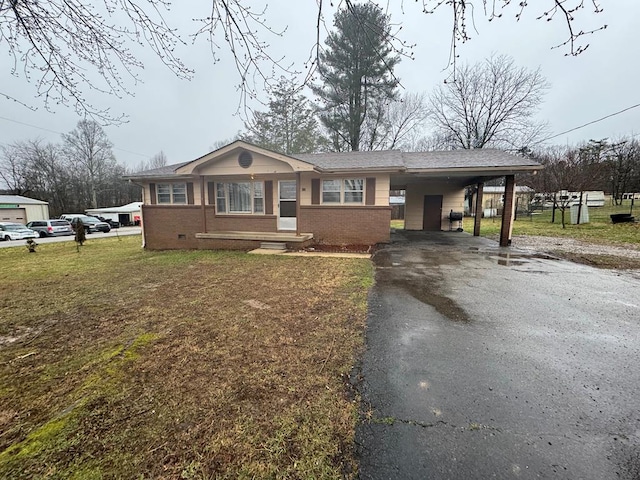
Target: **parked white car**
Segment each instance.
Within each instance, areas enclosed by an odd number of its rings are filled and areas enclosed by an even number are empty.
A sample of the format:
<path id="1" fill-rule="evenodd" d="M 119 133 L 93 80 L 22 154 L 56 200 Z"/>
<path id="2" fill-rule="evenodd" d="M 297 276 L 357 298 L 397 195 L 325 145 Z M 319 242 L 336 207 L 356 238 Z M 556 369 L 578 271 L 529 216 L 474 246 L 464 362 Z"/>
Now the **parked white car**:
<path id="1" fill-rule="evenodd" d="M 0 241 L 17 240 L 27 239 L 32 238 L 38 238 L 38 233 L 28 228 L 24 225 L 18 223 L 0 222 Z"/>

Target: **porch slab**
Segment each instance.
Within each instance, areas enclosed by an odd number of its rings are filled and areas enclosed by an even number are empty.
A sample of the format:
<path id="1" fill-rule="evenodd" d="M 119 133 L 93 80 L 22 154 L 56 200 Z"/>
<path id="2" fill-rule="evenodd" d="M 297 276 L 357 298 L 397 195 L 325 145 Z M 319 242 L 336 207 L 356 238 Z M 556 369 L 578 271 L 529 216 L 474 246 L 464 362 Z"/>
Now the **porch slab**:
<path id="1" fill-rule="evenodd" d="M 372 254 L 349 253 L 333 252 L 308 252 L 304 251 L 288 252 L 276 250 L 264 249 L 256 249 L 246 252 L 250 254 L 267 255 L 298 256 L 296 257 L 315 257 L 338 258 L 351 258 L 370 259 Z"/>
<path id="2" fill-rule="evenodd" d="M 298 235 L 294 233 L 278 232 L 259 232 L 237 231 L 220 231 L 218 232 L 198 233 L 194 234 L 197 239 L 233 240 L 265 241 L 270 242 L 304 243 L 303 242 L 313 239 L 313 233 L 302 233 Z"/>

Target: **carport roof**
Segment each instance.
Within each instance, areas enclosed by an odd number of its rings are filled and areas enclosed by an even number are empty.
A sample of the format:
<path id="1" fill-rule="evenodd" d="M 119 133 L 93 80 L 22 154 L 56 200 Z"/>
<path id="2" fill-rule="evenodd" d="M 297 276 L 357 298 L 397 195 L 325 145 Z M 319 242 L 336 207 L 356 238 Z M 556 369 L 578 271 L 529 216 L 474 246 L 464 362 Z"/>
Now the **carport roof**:
<path id="1" fill-rule="evenodd" d="M 461 149 L 457 150 L 422 152 L 411 152 L 403 153 L 403 158 L 407 170 L 428 170 L 460 168 L 476 168 L 483 167 L 496 168 L 529 167 L 540 167 L 540 164 L 530 159 L 495 149 Z"/>

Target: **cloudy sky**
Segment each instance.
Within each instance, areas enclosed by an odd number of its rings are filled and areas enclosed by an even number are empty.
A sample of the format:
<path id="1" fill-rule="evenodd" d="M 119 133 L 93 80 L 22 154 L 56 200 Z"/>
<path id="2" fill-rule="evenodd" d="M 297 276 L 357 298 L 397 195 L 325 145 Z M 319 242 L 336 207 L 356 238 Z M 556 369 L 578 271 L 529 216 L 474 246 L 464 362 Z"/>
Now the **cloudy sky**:
<path id="1" fill-rule="evenodd" d="M 459 61 L 473 63 L 495 54 L 509 54 L 518 65 L 533 69 L 540 67 L 551 86 L 538 118 L 549 123 L 551 134 L 558 134 L 625 109 L 629 110 L 584 128 L 558 136 L 548 142 L 555 144 L 573 144 L 590 139 L 615 138 L 640 134 L 640 107 L 630 108 L 640 103 L 640 42 L 637 21 L 640 16 L 640 2 L 636 0 L 602 1 L 604 12 L 594 15 L 590 0 L 585 0 L 585 7 L 576 18 L 576 29 L 588 30 L 607 24 L 607 28 L 583 39 L 591 46 L 578 57 L 566 56 L 567 48 L 551 49 L 568 38 L 565 22 L 560 18 L 550 22 L 535 19 L 542 11 L 539 6 L 529 6 L 520 21 L 516 23 L 517 4 L 504 10 L 502 18 L 489 23 L 481 9 L 476 8 L 474 25 L 468 27 L 472 40 L 458 48 Z M 188 44 L 177 53 L 195 73 L 190 81 L 177 79 L 149 50 L 135 50 L 146 66 L 138 75 L 142 83 L 128 85 L 134 94 L 121 99 L 89 91 L 84 92 L 91 103 L 128 115 L 128 123 L 104 127 L 119 161 L 132 167 L 163 150 L 171 164 L 193 159 L 208 152 L 215 143 L 229 138 L 243 128 L 243 110 L 239 111 L 240 95 L 237 89 L 239 78 L 230 56 L 222 50 L 220 62 L 213 64 L 209 45 L 204 41 L 190 42 L 189 35 L 197 28 L 190 19 L 208 13 L 182 10 L 166 15 L 170 22 L 179 28 Z M 388 10 L 394 23 L 402 26 L 400 37 L 415 46 L 412 59 L 404 59 L 395 70 L 407 92 L 429 92 L 449 75 L 448 63 L 451 37 L 451 13 L 445 5 L 435 14 L 422 14 L 421 2 L 394 2 Z M 35 87 L 22 76 L 12 77 L 9 73 L 11 67 L 5 46 L 0 61 L 0 90 L 38 108 L 34 111 L 0 97 L 0 145 L 40 137 L 46 141 L 60 142 L 60 133 L 71 132 L 79 119 L 73 108 L 57 107 L 54 113 L 49 112 L 34 98 Z M 276 31 L 287 30 L 280 36 L 264 34 L 272 55 L 302 71 L 315 41 L 317 6 L 316 0 L 276 1 L 269 2 L 265 18 Z M 325 2 L 325 17 L 329 26 L 338 2 L 331 6 Z M 551 5 L 551 0 L 539 0 L 530 4 Z"/>

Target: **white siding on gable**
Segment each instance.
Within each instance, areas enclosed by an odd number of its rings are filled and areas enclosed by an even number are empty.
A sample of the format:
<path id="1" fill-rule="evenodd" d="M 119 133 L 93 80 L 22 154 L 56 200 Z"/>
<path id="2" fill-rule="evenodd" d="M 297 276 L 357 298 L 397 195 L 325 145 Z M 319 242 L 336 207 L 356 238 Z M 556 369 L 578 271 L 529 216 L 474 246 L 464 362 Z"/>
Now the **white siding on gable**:
<path id="1" fill-rule="evenodd" d="M 445 183 L 427 182 L 419 184 L 409 184 L 406 189 L 405 210 L 405 229 L 410 230 L 423 230 L 423 223 L 424 195 L 443 195 L 441 226 L 442 230 L 449 230 L 449 221 L 448 216 L 451 210 L 455 212 L 464 212 L 464 189 L 458 186 Z"/>
<path id="2" fill-rule="evenodd" d="M 238 163 L 239 152 L 232 153 L 203 165 L 197 169 L 197 174 L 201 175 L 216 176 L 216 177 L 223 176 L 246 175 L 257 174 L 269 174 L 290 173 L 295 171 L 291 165 L 285 162 L 269 157 L 252 152 L 252 163 L 248 168 L 244 168 Z"/>

